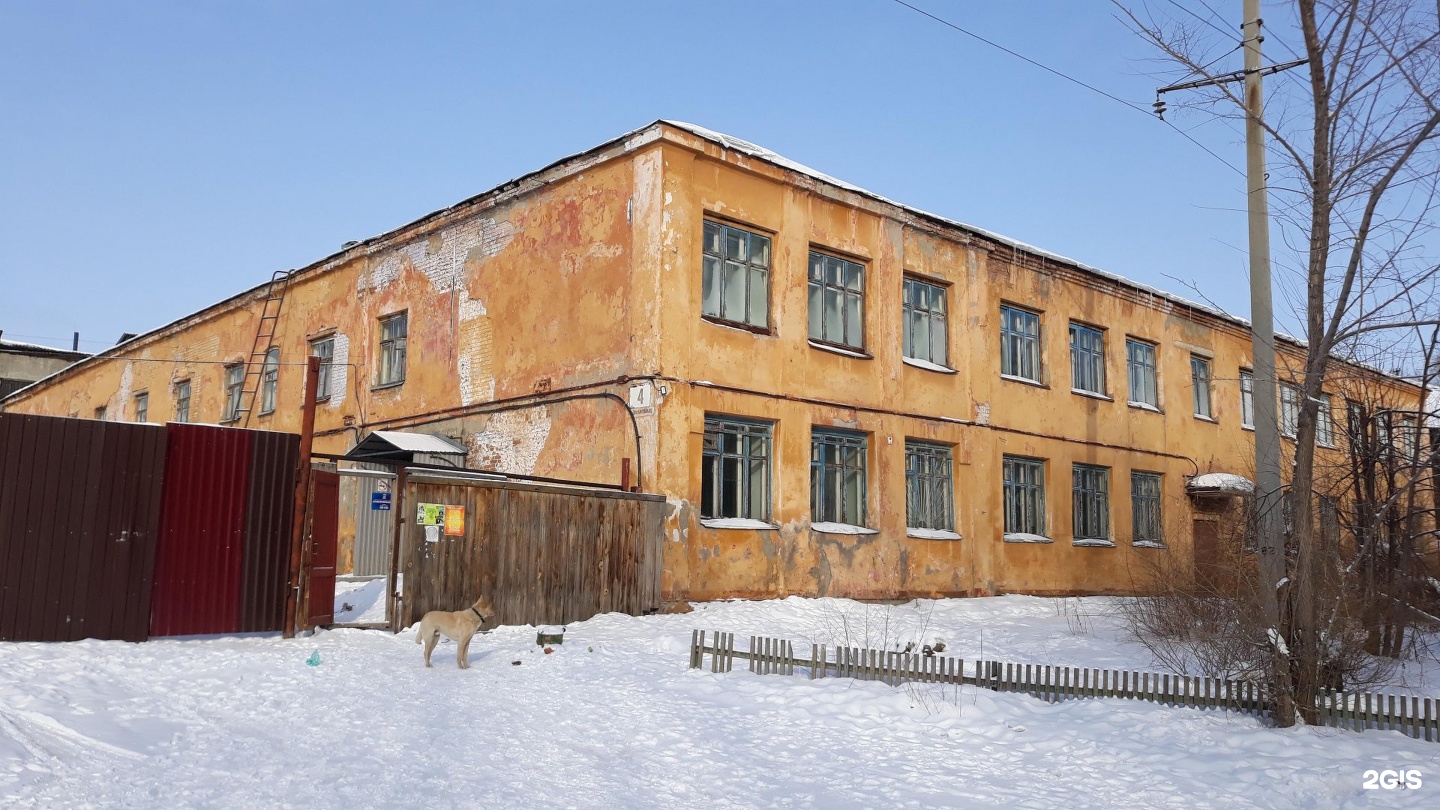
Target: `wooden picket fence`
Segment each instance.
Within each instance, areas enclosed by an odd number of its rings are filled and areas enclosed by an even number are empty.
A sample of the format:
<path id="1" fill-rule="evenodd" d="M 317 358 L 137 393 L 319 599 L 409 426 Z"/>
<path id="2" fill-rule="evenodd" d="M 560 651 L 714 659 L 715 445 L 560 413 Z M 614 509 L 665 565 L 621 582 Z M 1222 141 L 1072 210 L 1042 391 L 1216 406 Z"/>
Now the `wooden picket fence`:
<path id="1" fill-rule="evenodd" d="M 734 633 L 693 630 L 689 667 L 704 670 L 708 654 L 710 672 L 731 672 L 736 658 L 745 659 L 753 673 L 794 675 L 798 666 L 812 679 L 835 677 L 880 681 L 896 687 L 906 682 L 970 685 L 995 691 L 1023 693 L 1049 702 L 1085 698 L 1116 698 L 1148 701 L 1171 706 L 1218 709 L 1260 716 L 1268 716 L 1271 706 L 1260 683 L 1187 675 L 1026 664 L 988 660 L 965 661 L 955 657 L 813 644 L 807 657 L 796 657 L 792 642 L 772 637 L 750 636 L 747 650 L 736 649 Z M 1362 731 L 1368 729 L 1395 730 L 1425 741 L 1440 741 L 1440 700 L 1407 696 L 1326 691 L 1317 700 L 1316 715 L 1319 725 Z"/>

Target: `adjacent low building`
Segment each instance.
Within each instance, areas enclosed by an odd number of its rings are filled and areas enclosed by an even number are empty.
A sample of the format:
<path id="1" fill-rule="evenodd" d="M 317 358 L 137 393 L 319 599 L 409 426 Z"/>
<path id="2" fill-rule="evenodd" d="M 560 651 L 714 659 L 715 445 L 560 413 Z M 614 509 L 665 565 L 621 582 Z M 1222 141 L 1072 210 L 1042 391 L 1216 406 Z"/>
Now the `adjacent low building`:
<path id="1" fill-rule="evenodd" d="M 897 204 L 730 136 L 663 120 L 413 222 L 117 346 L 2 402 L 9 411 L 235 423 L 284 430 L 299 428 L 306 355 L 323 357 L 316 448 L 342 453 L 376 429 L 448 436 L 471 468 L 590 481 L 618 481 L 626 465 L 634 484 L 670 499 L 663 588 L 669 600 L 809 594 L 873 598 L 1006 592 L 1130 592 L 1145 566 L 1195 566 L 1197 526 L 1212 540 L 1216 497 L 1244 497 L 1241 486 L 1187 492 L 1187 482 L 1206 474 L 1249 477 L 1253 455 L 1249 328 L 1236 318 L 990 232 Z M 1348 366 L 1322 413 L 1322 453 L 1340 452 L 1347 385 L 1370 385 L 1417 412 L 1420 391 L 1402 380 Z M 1282 388 L 1282 418 L 1290 429 L 1299 405 L 1293 388 Z M 1282 370 L 1301 357 L 1293 344 L 1282 343 Z"/>
<path id="2" fill-rule="evenodd" d="M 0 400 L 15 392 L 90 355 L 81 352 L 61 350 L 46 346 L 0 338 Z"/>

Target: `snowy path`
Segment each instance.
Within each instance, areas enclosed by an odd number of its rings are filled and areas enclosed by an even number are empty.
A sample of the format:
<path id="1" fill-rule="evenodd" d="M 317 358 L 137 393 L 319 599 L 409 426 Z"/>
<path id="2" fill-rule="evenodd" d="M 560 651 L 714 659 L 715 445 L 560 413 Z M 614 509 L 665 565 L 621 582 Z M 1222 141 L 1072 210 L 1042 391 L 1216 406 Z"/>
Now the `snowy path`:
<path id="1" fill-rule="evenodd" d="M 876 683 L 687 670 L 691 627 L 836 642 L 847 626 L 854 641 L 870 619 L 872 639 L 943 635 L 955 653 L 973 658 L 982 639 L 988 656 L 1079 665 L 1149 667 L 1145 654 L 1120 642 L 1113 620 L 1092 617 L 1083 628 L 1057 611 L 1054 600 L 1006 597 L 878 608 L 831 600 L 717 604 L 687 615 L 635 618 L 611 614 L 569 627 L 565 644 L 547 657 L 535 646 L 533 628 L 502 628 L 473 642 L 469 672 L 454 668 L 454 645 L 441 645 L 428 672 L 412 636 L 346 629 L 295 641 L 259 638 L 0 645 L 0 807 L 398 807 L 421 806 L 635 808 L 718 807 L 1440 807 L 1440 746 L 1391 733 L 1264 729 L 1252 719 L 1123 701 L 1077 701 L 1051 705 L 1021 696 L 937 687 L 895 689 Z M 1426 783 L 1419 791 L 1362 791 L 1364 769 L 1420 768 Z M 304 663 L 318 649 L 321 666 Z"/>

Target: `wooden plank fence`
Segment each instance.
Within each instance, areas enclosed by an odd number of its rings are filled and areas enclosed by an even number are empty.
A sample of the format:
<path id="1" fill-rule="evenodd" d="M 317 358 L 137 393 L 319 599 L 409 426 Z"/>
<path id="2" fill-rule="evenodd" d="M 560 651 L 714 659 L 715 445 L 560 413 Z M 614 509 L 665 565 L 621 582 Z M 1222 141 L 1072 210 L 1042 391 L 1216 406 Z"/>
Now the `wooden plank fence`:
<path id="1" fill-rule="evenodd" d="M 881 681 L 895 687 L 907 682 L 970 685 L 1001 692 L 1017 692 L 1050 702 L 1088 698 L 1115 698 L 1147 701 L 1169 706 L 1216 709 L 1260 716 L 1269 715 L 1270 703 L 1260 683 L 1187 675 L 976 660 L 969 665 L 961 658 L 840 646 L 812 645 L 808 657 L 795 656 L 793 643 L 779 638 L 750 636 L 748 649 L 737 649 L 733 633 L 693 630 L 689 667 L 704 670 L 708 654 L 711 673 L 731 672 L 736 658 L 747 660 L 751 673 L 796 675 L 797 666 L 811 679 L 834 677 Z M 1418 739 L 1440 742 L 1440 699 L 1367 693 L 1342 693 L 1326 690 L 1316 703 L 1318 725 L 1361 731 L 1368 729 L 1394 730 Z"/>

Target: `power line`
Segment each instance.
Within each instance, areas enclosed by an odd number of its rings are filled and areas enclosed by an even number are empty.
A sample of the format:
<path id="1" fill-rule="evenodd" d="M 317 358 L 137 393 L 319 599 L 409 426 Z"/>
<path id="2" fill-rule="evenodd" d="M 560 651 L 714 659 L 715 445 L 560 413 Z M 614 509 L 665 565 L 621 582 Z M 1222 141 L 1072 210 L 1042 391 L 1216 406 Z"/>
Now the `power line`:
<path id="1" fill-rule="evenodd" d="M 894 2 L 943 25 L 1027 63 L 1141 113 L 1149 117 L 1153 116 L 1152 112 L 1141 105 L 1128 101 L 1028 57 L 902 0 L 894 0 Z M 1160 120 L 1183 137 L 1240 176 L 1245 176 L 1244 172 L 1195 139 L 1171 122 Z"/>

